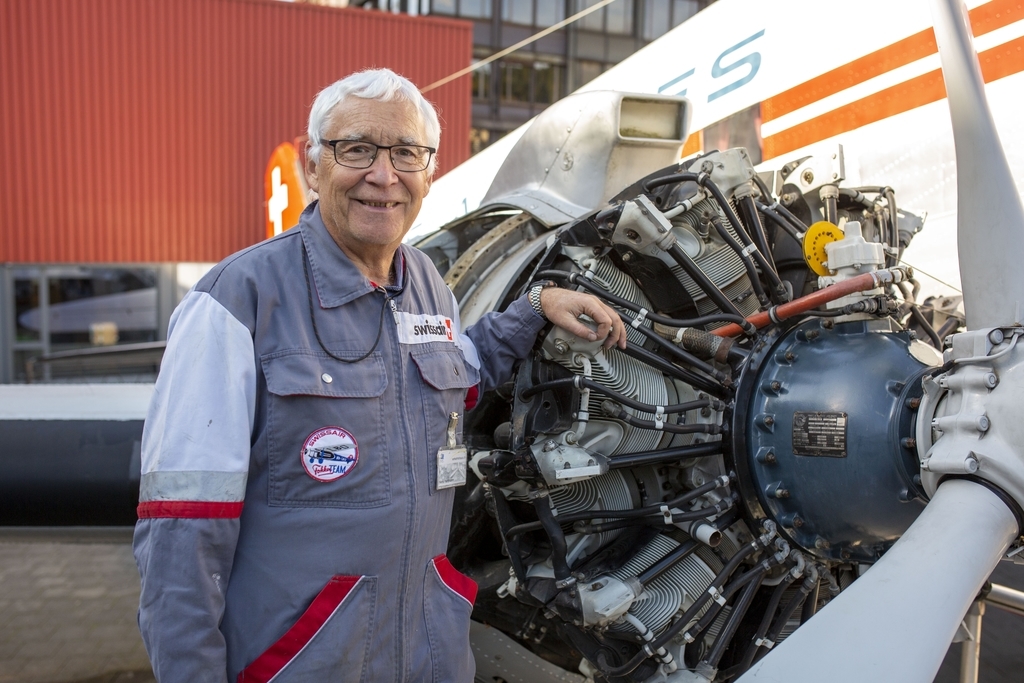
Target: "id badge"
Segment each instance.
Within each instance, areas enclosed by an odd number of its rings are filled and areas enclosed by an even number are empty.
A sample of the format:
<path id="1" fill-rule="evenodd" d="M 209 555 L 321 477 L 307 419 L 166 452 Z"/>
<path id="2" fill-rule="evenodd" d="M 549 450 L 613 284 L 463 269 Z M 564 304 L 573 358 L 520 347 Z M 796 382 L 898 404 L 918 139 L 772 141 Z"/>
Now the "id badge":
<path id="1" fill-rule="evenodd" d="M 436 488 L 440 490 L 465 484 L 468 459 L 467 450 L 464 446 L 456 446 L 456 430 L 458 418 L 458 412 L 452 412 L 449 417 L 447 432 L 447 446 L 437 451 Z"/>

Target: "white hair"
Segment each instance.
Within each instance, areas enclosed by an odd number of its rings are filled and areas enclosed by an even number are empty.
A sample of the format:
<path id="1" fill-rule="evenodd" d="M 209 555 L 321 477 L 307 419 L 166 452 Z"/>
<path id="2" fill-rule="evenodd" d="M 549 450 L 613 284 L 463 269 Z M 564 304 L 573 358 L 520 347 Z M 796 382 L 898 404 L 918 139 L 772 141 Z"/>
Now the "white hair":
<path id="1" fill-rule="evenodd" d="M 440 135 L 440 124 L 434 107 L 409 80 L 388 69 L 373 69 L 356 72 L 326 87 L 316 96 L 311 109 L 308 126 L 309 158 L 318 160 L 323 150 L 324 130 L 333 109 L 351 96 L 385 102 L 402 101 L 415 105 L 419 112 L 427 135 L 427 146 L 438 148 Z M 436 165 L 436 154 L 433 154 L 428 169 L 428 175 L 433 175 Z"/>

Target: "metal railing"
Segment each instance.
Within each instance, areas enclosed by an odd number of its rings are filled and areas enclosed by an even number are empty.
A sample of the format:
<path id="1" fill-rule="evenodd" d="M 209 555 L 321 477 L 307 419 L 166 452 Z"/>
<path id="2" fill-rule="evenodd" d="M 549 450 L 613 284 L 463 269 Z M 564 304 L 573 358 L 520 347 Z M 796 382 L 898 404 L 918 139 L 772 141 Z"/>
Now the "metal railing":
<path id="1" fill-rule="evenodd" d="M 95 380 L 100 378 L 121 379 L 128 377 L 155 380 L 166 346 L 166 341 L 149 342 L 77 349 L 49 353 L 31 357 L 25 363 L 26 382 L 30 383 L 60 380 Z"/>

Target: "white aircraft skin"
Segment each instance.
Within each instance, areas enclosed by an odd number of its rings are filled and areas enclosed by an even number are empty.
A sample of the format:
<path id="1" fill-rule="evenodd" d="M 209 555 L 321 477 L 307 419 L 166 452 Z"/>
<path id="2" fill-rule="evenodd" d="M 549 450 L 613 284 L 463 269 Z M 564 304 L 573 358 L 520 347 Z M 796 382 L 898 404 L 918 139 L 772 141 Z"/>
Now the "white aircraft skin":
<path id="1" fill-rule="evenodd" d="M 779 95 L 833 70 L 848 76 L 852 61 L 885 49 L 932 26 L 928 0 L 720 0 L 583 87 L 579 91 L 604 90 L 685 95 L 693 103 L 690 131 L 698 131 L 737 112 Z M 816 138 L 813 128 L 803 136 L 808 143 L 766 159 L 758 170 L 774 169 L 792 160 L 843 144 L 847 186 L 889 185 L 895 189 L 900 207 L 927 217 L 925 227 L 905 253 L 904 262 L 917 267 L 923 290 L 921 296 L 959 294 L 960 278 L 956 255 L 956 171 L 952 133 L 947 104 L 944 98 L 833 136 Z M 414 240 L 477 208 L 506 155 L 527 128 L 528 122 L 435 182 L 407 239 Z M 939 57 L 933 47 L 928 55 L 836 92 L 761 125 L 761 138 L 792 131 L 794 127 L 939 68 Z M 1014 177 L 1024 177 L 1024 71 L 988 83 L 987 95 Z M 1003 0 L 967 0 L 968 9 L 981 8 L 1010 17 L 1010 23 L 976 37 L 975 46 L 980 54 L 1024 36 L 1024 19 Z"/>

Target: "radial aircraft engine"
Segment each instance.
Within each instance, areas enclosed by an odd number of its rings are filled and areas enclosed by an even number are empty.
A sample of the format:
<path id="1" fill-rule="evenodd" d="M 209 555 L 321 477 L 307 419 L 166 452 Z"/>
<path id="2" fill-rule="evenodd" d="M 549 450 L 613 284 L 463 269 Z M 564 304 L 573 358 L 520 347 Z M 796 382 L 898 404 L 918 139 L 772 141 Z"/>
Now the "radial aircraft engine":
<path id="1" fill-rule="evenodd" d="M 1021 420 L 1012 418 L 1020 390 L 1018 341 L 1024 285 L 1013 266 L 1022 261 L 1020 203 L 991 124 L 958 3 L 936 2 L 936 22 L 953 115 L 960 172 L 961 253 L 969 332 L 954 318 L 942 321 L 915 301 L 916 281 L 900 257 L 923 220 L 899 207 L 891 187 L 846 187 L 842 148 L 794 160 L 777 172 L 757 173 L 745 149 L 714 151 L 678 162 L 690 107 L 685 98 L 598 92 L 573 95 L 547 109 L 510 152 L 479 210 L 420 240 L 458 298 L 464 325 L 505 306 L 536 282 L 591 293 L 615 308 L 629 332 L 627 349 L 608 349 L 549 324 L 511 380 L 468 413 L 464 437 L 471 454 L 469 484 L 455 506 L 449 556 L 480 585 L 471 633 L 480 680 L 708 681 L 821 679 L 931 681 L 964 614 L 998 559 L 1019 541 L 1024 483 L 1014 445 Z"/>

